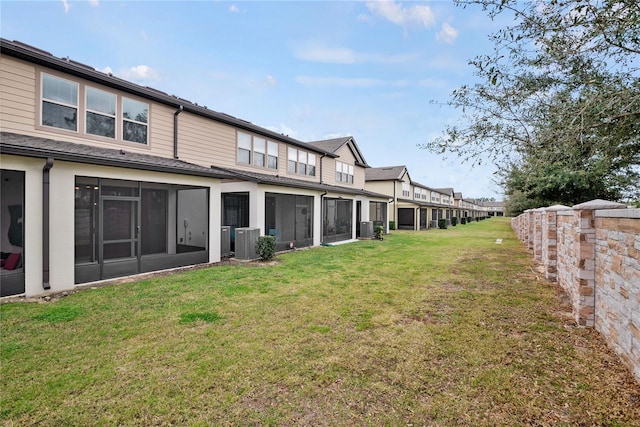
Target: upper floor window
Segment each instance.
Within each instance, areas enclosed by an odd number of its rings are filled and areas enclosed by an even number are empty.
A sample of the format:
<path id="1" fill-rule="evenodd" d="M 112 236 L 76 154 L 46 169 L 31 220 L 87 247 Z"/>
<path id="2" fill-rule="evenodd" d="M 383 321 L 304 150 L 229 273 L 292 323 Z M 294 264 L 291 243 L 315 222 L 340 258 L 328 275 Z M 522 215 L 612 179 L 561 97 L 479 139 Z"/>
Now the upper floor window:
<path id="1" fill-rule="evenodd" d="M 41 125 L 84 133 L 89 136 L 93 135 L 121 141 L 127 141 L 147 145 L 149 138 L 149 120 L 150 104 L 142 102 L 94 87 L 42 72 L 41 77 Z"/>
<path id="2" fill-rule="evenodd" d="M 144 144 L 147 144 L 148 124 L 148 118 L 149 106 L 148 104 L 123 97 L 122 100 L 123 122 L 123 140 Z"/>
<path id="3" fill-rule="evenodd" d="M 254 166 L 265 167 L 266 153 L 266 140 L 258 137 L 254 137 L 253 140 Z"/>
<path id="4" fill-rule="evenodd" d="M 296 173 L 302 175 L 315 176 L 315 167 L 316 161 L 315 154 L 310 153 L 290 147 L 288 149 L 288 157 L 287 170 L 291 175 Z"/>
<path id="5" fill-rule="evenodd" d="M 336 161 L 336 182 L 354 183 L 354 166 L 342 162 Z"/>
<path id="6" fill-rule="evenodd" d="M 90 134 L 102 136 L 111 138 L 115 138 L 116 132 L 116 95 L 111 93 L 90 87 L 86 87 L 86 132 Z"/>
<path id="7" fill-rule="evenodd" d="M 268 150 L 267 163 L 267 167 L 273 169 L 277 169 L 278 167 L 278 144 L 274 142 L 270 141 L 267 142 Z"/>
<path id="8" fill-rule="evenodd" d="M 402 186 L 402 193 L 403 197 L 409 197 L 410 195 L 410 185 L 406 183 L 403 183 Z"/>
<path id="9" fill-rule="evenodd" d="M 237 132 L 237 162 L 264 168 L 278 169 L 278 144 L 260 137 L 251 135 L 243 132 Z"/>
<path id="10" fill-rule="evenodd" d="M 42 73 L 42 125 L 54 127 L 74 131 L 78 131 L 78 103 L 79 83 Z"/>
<path id="11" fill-rule="evenodd" d="M 237 159 L 238 163 L 251 164 L 251 152 L 252 148 L 251 135 L 239 132 L 238 131 L 237 138 Z"/>

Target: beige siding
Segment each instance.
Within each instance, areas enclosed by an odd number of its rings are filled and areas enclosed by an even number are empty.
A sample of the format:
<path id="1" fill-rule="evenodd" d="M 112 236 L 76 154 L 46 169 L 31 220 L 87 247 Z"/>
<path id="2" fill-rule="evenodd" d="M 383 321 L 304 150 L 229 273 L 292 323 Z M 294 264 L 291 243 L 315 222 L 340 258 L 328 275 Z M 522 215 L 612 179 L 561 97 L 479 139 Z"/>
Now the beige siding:
<path id="1" fill-rule="evenodd" d="M 178 127 L 179 131 L 178 144 L 178 154 L 180 159 L 202 165 L 207 167 L 213 165 L 228 168 L 236 168 L 236 131 L 233 127 L 192 114 L 184 112 L 178 115 Z"/>
<path id="2" fill-rule="evenodd" d="M 122 92 L 45 68 L 41 68 L 13 58 L 3 56 L 0 62 L 0 127 L 5 131 L 102 147 L 123 149 L 130 151 L 168 157 L 173 155 L 173 110 L 162 105 L 151 103 L 147 100 L 138 98 Z M 145 102 L 150 103 L 149 132 L 149 146 L 119 140 L 84 134 L 84 94 L 86 85 L 118 95 L 118 109 L 122 95 Z M 39 85 L 40 71 L 80 83 L 79 97 L 80 101 L 78 119 L 78 132 L 40 126 L 38 117 L 40 108 Z M 121 133 L 121 123 L 117 122 L 116 133 Z"/>
<path id="3" fill-rule="evenodd" d="M 22 133 L 33 132 L 35 120 L 35 67 L 23 62 L 8 58 L 3 56 L 0 61 L 0 128 L 4 131 Z"/>
<path id="4" fill-rule="evenodd" d="M 394 197 L 394 191 L 393 193 L 394 185 L 394 181 L 367 181 L 365 187 L 366 190 L 376 193 L 388 195 L 390 198 Z"/>

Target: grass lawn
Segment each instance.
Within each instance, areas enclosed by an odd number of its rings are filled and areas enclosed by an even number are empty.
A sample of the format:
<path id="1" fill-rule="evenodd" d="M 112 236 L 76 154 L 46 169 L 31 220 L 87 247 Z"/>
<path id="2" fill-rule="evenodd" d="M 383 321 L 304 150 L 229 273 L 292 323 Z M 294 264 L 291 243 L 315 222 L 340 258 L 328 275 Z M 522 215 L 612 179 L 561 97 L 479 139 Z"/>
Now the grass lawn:
<path id="1" fill-rule="evenodd" d="M 528 253 L 513 235 L 507 219 L 494 219 L 444 229 L 419 232 L 395 231 L 383 241 L 365 241 L 332 247 L 322 247 L 278 255 L 275 264 L 222 265 L 138 282 L 82 291 L 48 303 L 13 303 L 0 306 L 1 355 L 0 360 L 0 423 L 7 426 L 128 425 L 432 425 L 436 426 L 599 425 L 640 426 L 640 387 L 594 330 L 573 327 L 556 286 L 537 277 Z"/>

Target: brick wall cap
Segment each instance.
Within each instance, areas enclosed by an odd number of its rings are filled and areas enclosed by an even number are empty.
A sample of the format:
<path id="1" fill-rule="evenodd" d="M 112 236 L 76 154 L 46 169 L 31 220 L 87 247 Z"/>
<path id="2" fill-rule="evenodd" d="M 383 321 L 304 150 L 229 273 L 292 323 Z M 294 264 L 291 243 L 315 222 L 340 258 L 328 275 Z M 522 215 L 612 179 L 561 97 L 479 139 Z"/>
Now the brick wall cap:
<path id="1" fill-rule="evenodd" d="M 547 210 L 547 208 L 545 207 L 540 207 L 532 210 L 534 211 L 532 212 L 542 212 Z"/>
<path id="2" fill-rule="evenodd" d="M 571 208 L 574 210 L 584 210 L 607 209 L 622 209 L 620 208 L 626 209 L 627 205 L 620 203 L 608 201 L 600 199 L 596 199 L 594 200 L 575 205 Z"/>
<path id="3" fill-rule="evenodd" d="M 571 207 L 563 205 L 558 204 L 556 205 L 551 206 L 545 209 L 548 211 L 554 211 L 567 210 L 571 209 Z"/>

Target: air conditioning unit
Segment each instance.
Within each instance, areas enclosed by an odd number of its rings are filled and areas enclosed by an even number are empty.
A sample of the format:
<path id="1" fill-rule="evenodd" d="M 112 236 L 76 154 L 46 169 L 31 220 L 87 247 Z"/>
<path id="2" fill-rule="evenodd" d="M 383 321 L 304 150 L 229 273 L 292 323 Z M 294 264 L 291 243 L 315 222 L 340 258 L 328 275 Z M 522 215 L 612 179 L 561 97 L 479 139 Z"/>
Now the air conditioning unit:
<path id="1" fill-rule="evenodd" d="M 260 228 L 243 227 L 245 228 L 235 228 L 235 258 L 239 260 L 253 260 L 258 258 L 255 247 L 259 236 L 260 236 Z"/>
<path id="2" fill-rule="evenodd" d="M 231 231 L 229 226 L 224 226 L 222 227 L 221 228 L 221 257 L 227 257 L 231 255 L 230 244 L 230 237 Z"/>
<path id="3" fill-rule="evenodd" d="M 360 222 L 360 237 L 363 238 L 372 238 L 373 236 L 373 222 L 371 221 L 364 221 Z"/>

